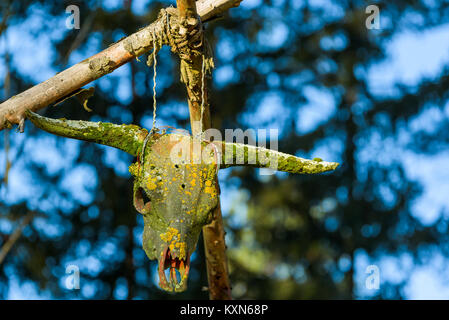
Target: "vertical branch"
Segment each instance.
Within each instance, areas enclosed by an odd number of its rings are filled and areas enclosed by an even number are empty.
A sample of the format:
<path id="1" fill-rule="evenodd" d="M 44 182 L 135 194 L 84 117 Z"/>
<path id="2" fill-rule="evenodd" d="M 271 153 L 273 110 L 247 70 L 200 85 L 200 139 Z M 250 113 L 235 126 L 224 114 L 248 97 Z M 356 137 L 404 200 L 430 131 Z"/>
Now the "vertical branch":
<path id="1" fill-rule="evenodd" d="M 10 146 L 9 129 L 8 129 L 4 131 L 4 148 L 6 161 L 5 162 L 6 164 L 4 178 L 4 184 L 6 188 L 8 186 L 8 182 L 9 172 L 11 168 L 12 165 L 9 157 L 10 155 Z M 5 98 L 9 98 L 11 89 L 11 85 L 10 64 L 10 59 L 8 51 L 6 50 L 5 56 L 6 72 L 4 80 L 4 94 Z M 5 43 L 6 41 L 6 36 L 5 38 Z M 7 48 L 7 44 L 5 47 Z"/>
<path id="2" fill-rule="evenodd" d="M 125 277 L 127 281 L 128 292 L 126 300 L 132 300 L 134 296 L 135 292 L 134 286 L 135 272 L 135 265 L 133 256 L 134 242 L 134 229 L 136 225 L 136 219 L 130 219 L 127 220 L 128 235 L 127 242 L 125 250 L 126 254 L 125 263 Z M 137 97 L 136 88 L 136 66 L 133 61 L 130 63 L 131 75 L 131 84 L 132 100 L 130 104 L 131 105 L 134 103 Z M 123 4 L 130 14 L 131 12 L 132 0 L 124 0 Z M 127 205 L 130 207 L 130 211 L 133 212 L 135 208 L 131 205 Z"/>
<path id="3" fill-rule="evenodd" d="M 3 181 L 5 188 L 8 186 L 9 174 L 10 168 L 11 170 L 11 165 L 12 165 L 10 160 L 9 153 L 10 148 L 9 143 L 9 132 L 10 131 L 6 130 L 4 132 L 4 144 L 5 164 L 5 171 L 3 179 Z"/>
<path id="4" fill-rule="evenodd" d="M 6 36 L 2 39 L 5 43 L 5 56 L 6 72 L 4 80 L 4 95 L 5 99 L 9 98 L 11 89 L 10 61 L 10 57 L 9 55 L 7 41 Z M 10 141 L 9 136 L 9 130 L 4 130 L 4 144 L 5 164 L 6 162 L 5 168 L 5 172 L 3 180 L 6 188 L 8 184 L 8 179 L 9 173 L 11 166 L 11 162 L 9 156 L 10 145 L 9 144 Z M 7 26 L 8 19 L 11 13 L 9 8 L 10 2 L 8 0 L 8 5 L 1 24 L 0 25 L 0 36 L 6 31 L 8 24 Z"/>
<path id="5" fill-rule="evenodd" d="M 203 227 L 203 235 L 209 287 L 209 296 L 211 300 L 231 300 L 231 292 L 228 274 L 225 239 L 225 236 L 220 205 L 218 205 L 213 215 L 213 220 L 210 224 Z M 181 75 L 185 70 L 189 75 L 188 80 L 184 78 L 187 90 L 191 126 L 194 137 L 201 134 L 202 129 L 205 130 L 211 127 L 210 113 L 209 109 L 206 83 L 203 83 L 204 78 L 203 73 L 203 56 L 193 54 L 187 59 L 181 59 Z M 177 0 L 177 5 L 179 12 L 181 24 L 194 25 L 195 21 L 192 24 L 192 19 L 198 19 L 198 17 L 195 0 Z M 202 28 L 200 24 L 200 32 L 202 32 Z M 201 109 L 203 105 L 203 117 Z"/>

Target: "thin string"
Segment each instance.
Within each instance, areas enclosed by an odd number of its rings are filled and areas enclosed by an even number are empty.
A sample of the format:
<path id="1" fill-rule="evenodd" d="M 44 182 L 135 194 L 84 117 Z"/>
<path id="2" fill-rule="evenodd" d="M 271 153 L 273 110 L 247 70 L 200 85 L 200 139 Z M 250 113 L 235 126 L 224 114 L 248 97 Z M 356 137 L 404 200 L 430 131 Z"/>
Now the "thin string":
<path id="1" fill-rule="evenodd" d="M 156 130 L 156 125 L 155 127 L 156 121 L 157 102 L 156 95 L 156 79 L 157 71 L 156 67 L 157 63 L 157 58 L 156 54 L 157 48 L 156 37 L 153 29 L 152 34 L 153 50 L 152 54 L 153 58 L 153 120 L 152 127 L 151 131 L 149 131 L 145 138 L 142 148 L 141 155 L 141 161 L 139 161 L 143 164 L 144 163 L 145 151 L 146 145 L 153 132 Z"/>
<path id="2" fill-rule="evenodd" d="M 153 121 L 152 126 L 151 133 L 155 131 L 157 105 L 156 92 L 156 82 L 157 68 L 156 70 L 157 62 L 156 52 L 157 50 L 156 37 L 153 30 L 152 34 L 153 50 L 152 54 L 153 56 Z"/>
<path id="3" fill-rule="evenodd" d="M 203 138 L 203 117 L 205 105 L 205 55 L 203 51 L 202 60 L 202 88 L 201 86 L 202 94 L 201 108 L 200 125 L 200 130 L 201 138 Z M 204 43 L 203 46 L 204 48 Z"/>
<path id="4" fill-rule="evenodd" d="M 146 145 L 148 141 L 151 136 L 151 131 L 146 135 L 142 148 L 140 163 L 143 164 L 144 164 L 145 152 Z"/>

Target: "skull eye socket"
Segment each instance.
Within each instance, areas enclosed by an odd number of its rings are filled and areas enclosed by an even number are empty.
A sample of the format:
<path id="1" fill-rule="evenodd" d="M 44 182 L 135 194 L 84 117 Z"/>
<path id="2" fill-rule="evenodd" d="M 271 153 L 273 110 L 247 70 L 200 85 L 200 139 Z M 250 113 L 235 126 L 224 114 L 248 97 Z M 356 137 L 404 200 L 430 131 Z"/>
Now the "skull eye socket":
<path id="1" fill-rule="evenodd" d="M 143 188 L 139 187 L 136 191 L 134 195 L 134 205 L 137 211 L 142 214 L 146 214 L 149 213 L 151 204 L 151 200 L 147 195 Z"/>

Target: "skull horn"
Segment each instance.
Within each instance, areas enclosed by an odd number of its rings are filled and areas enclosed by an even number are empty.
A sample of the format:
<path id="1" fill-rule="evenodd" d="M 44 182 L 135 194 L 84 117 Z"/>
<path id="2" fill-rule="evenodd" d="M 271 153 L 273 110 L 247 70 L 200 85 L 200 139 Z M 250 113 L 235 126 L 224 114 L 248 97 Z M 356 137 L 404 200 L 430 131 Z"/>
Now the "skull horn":
<path id="1" fill-rule="evenodd" d="M 269 168 L 278 171 L 303 174 L 310 174 L 321 173 L 334 170 L 339 166 L 339 163 L 323 161 L 321 159 L 311 160 L 298 157 L 288 154 L 269 149 L 238 143 L 230 143 L 219 141 L 213 143 L 215 144 L 222 154 L 221 159 L 220 169 L 236 166 L 247 166 L 261 168 Z"/>
<path id="2" fill-rule="evenodd" d="M 136 157 L 141 149 L 148 131 L 135 125 L 118 125 L 110 123 L 83 121 L 79 121 L 60 119 L 54 119 L 41 116 L 27 109 L 26 114 L 27 118 L 37 127 L 50 133 L 65 137 L 92 142 L 114 147 L 124 151 Z"/>

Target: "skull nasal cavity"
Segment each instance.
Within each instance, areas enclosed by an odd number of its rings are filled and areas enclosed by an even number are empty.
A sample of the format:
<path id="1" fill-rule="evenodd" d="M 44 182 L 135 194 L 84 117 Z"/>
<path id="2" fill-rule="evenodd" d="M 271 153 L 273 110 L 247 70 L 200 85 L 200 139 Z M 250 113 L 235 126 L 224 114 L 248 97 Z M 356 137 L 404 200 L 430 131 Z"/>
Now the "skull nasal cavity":
<path id="1" fill-rule="evenodd" d="M 151 202 L 151 200 L 147 195 L 145 191 L 144 192 L 143 188 L 139 188 L 138 193 L 139 191 L 139 195 L 142 200 L 144 207 L 147 203 Z"/>

